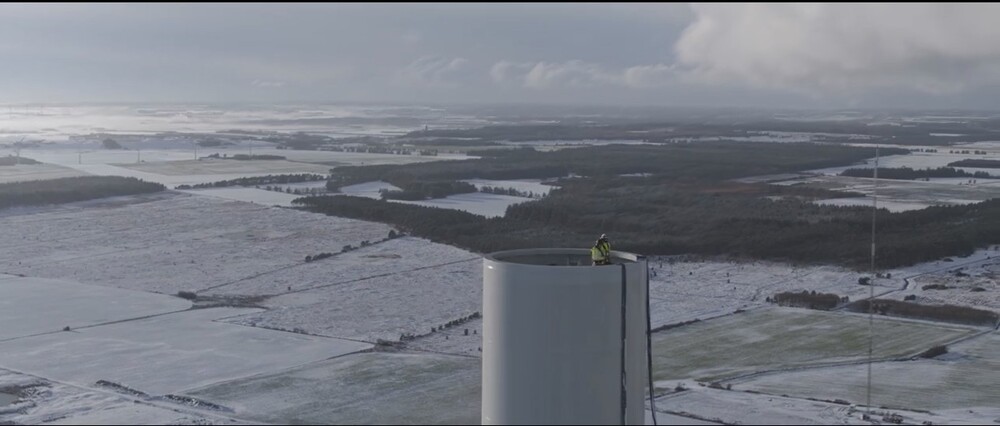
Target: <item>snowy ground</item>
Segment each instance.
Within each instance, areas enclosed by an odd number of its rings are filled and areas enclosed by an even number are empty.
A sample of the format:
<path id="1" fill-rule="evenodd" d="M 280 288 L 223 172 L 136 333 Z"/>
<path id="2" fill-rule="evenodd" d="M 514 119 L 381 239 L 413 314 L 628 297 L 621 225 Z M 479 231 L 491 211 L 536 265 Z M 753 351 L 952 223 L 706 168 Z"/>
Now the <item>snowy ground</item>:
<path id="1" fill-rule="evenodd" d="M 99 380 L 108 380 L 154 395 L 165 395 L 218 382 L 296 366 L 370 348 L 368 344 L 227 324 L 216 320 L 244 313 L 248 309 L 214 308 L 163 315 L 72 331 L 23 338 L 0 343 L 0 366 L 78 386 L 93 386 Z"/>
<path id="2" fill-rule="evenodd" d="M 328 166 L 282 160 L 261 160 L 245 161 L 221 159 L 203 158 L 199 160 L 192 160 L 161 162 L 147 162 L 140 164 L 121 164 L 122 167 L 143 172 L 169 176 L 209 175 L 216 174 L 243 175 L 270 174 L 292 174 L 305 173 L 328 174 L 330 168 Z"/>
<path id="3" fill-rule="evenodd" d="M 400 188 L 386 182 L 380 181 L 376 181 L 374 182 L 370 182 L 347 186 L 341 188 L 341 193 L 348 195 L 377 199 L 381 199 L 380 190 L 400 190 Z"/>
<path id="4" fill-rule="evenodd" d="M 268 206 L 292 207 L 292 200 L 303 197 L 303 195 L 299 195 L 248 187 L 224 187 L 222 188 L 217 188 L 186 190 L 180 190 L 180 192 L 196 195 L 213 197 L 227 200 L 240 201 Z"/>
<path id="5" fill-rule="evenodd" d="M 23 149 L 22 156 L 46 163 L 29 169 L 25 166 L 0 167 L 0 183 L 12 181 L 46 179 L 69 176 L 92 175 L 111 175 L 133 177 L 163 184 L 171 188 L 178 185 L 190 185 L 272 174 L 307 173 L 327 174 L 331 168 L 349 165 L 402 164 L 431 161 L 468 159 L 473 157 L 456 154 L 434 156 L 402 155 L 315 151 L 279 150 L 272 147 L 260 147 L 253 150 L 254 155 L 282 155 L 288 160 L 266 160 L 244 161 L 206 158 L 207 155 L 224 153 L 228 155 L 249 154 L 249 149 L 241 148 L 199 149 L 196 159 L 193 149 L 111 150 L 79 149 L 65 144 L 60 147 Z M 12 150 L 0 148 L 0 155 L 13 154 Z"/>
<path id="6" fill-rule="evenodd" d="M 868 295 L 870 288 L 856 284 L 861 274 L 843 268 L 831 266 L 815 266 L 801 267 L 772 262 L 730 262 L 719 260 L 695 260 L 679 261 L 675 258 L 663 257 L 652 257 L 649 261 L 651 271 L 650 284 L 651 312 L 653 327 L 695 319 L 705 319 L 731 313 L 738 309 L 745 309 L 766 305 L 767 298 L 786 291 L 813 291 L 847 296 L 854 300 Z M 894 275 L 894 279 L 876 279 L 877 293 L 903 288 L 903 279 Z"/>
<path id="7" fill-rule="evenodd" d="M 919 180 L 897 180 L 879 179 L 877 189 L 880 206 L 895 212 L 921 209 L 935 205 L 958 205 L 974 203 L 1000 197 L 1000 179 L 943 178 L 933 178 L 927 181 Z M 740 179 L 745 182 L 764 181 L 777 185 L 797 185 L 863 193 L 866 197 L 818 200 L 818 204 L 841 206 L 872 206 L 872 195 L 877 191 L 873 179 L 838 176 L 845 170 L 851 168 L 873 168 L 876 160 L 872 158 L 854 165 L 806 171 L 801 174 L 762 176 Z M 879 159 L 879 167 L 907 167 L 918 169 L 944 167 L 951 162 L 967 159 L 1000 159 L 1000 152 L 994 150 L 985 155 L 963 154 L 950 154 L 949 150 L 980 149 L 977 145 L 948 147 L 933 147 L 939 152 L 913 152 L 907 155 L 884 156 Z M 957 167 L 967 172 L 984 172 L 1000 178 L 999 169 L 969 168 Z"/>
<path id="8" fill-rule="evenodd" d="M 865 407 L 768 394 L 759 394 L 737 391 L 735 386 L 733 392 L 693 385 L 686 391 L 658 398 L 656 402 L 656 411 L 693 416 L 700 419 L 712 419 L 718 424 L 776 424 L 780 425 L 815 424 L 846 424 L 869 425 L 874 422 L 861 419 L 867 411 Z M 895 414 L 903 417 L 903 424 L 993 424 L 1000 416 L 1000 407 L 977 407 L 973 409 L 924 411 L 919 408 L 912 410 L 888 410 L 876 408 L 872 411 L 875 424 L 884 424 L 883 417 L 887 414 Z"/>
<path id="9" fill-rule="evenodd" d="M 457 194 L 449 196 L 445 198 L 420 201 L 407 201 L 393 200 L 391 201 L 424 206 L 461 210 L 474 214 L 489 217 L 501 217 L 505 215 L 507 207 L 516 204 L 533 201 L 535 199 L 530 198 L 474 192 L 476 193 Z"/>
<path id="10" fill-rule="evenodd" d="M 422 354 L 367 353 L 342 357 L 281 373 L 255 377 L 207 387 L 186 394 L 233 408 L 238 416 L 258 422 L 293 424 L 477 424 L 480 420 L 480 364 L 478 360 L 463 357 Z"/>
<path id="11" fill-rule="evenodd" d="M 264 148 L 260 149 L 254 148 L 254 154 L 278 155 L 286 157 L 288 161 L 315 163 L 321 163 L 329 166 L 360 165 L 407 164 L 421 162 L 449 160 L 460 160 L 476 158 L 462 154 L 440 154 L 436 156 L 404 155 L 326 151 L 285 150 L 272 148 Z"/>
<path id="12" fill-rule="evenodd" d="M 378 339 L 398 341 L 403 333 L 416 334 L 430 333 L 430 329 L 481 311 L 481 262 L 478 257 L 441 266 L 382 273 L 369 278 L 361 278 L 342 282 L 332 281 L 312 290 L 292 293 L 270 299 L 265 304 L 271 310 L 230 319 L 233 323 L 288 330 L 298 327 L 309 333 L 326 336 L 356 339 L 375 343 Z"/>
<path id="13" fill-rule="evenodd" d="M 923 304 L 946 304 L 966 306 L 1000 312 L 1000 284 L 998 280 L 1000 276 L 1000 252 L 991 249 L 991 257 L 987 260 L 967 262 L 962 262 L 952 267 L 932 273 L 917 276 L 909 280 L 910 285 L 904 290 L 893 294 L 891 298 L 902 299 L 911 295 L 916 297 L 915 302 Z M 940 285 L 948 289 L 930 289 L 924 290 L 923 286 Z M 954 264 L 958 262 L 947 262 L 945 264 Z"/>
<path id="14" fill-rule="evenodd" d="M 541 184 L 541 180 L 533 179 L 510 180 L 467 179 L 462 181 L 475 185 L 479 189 L 486 187 L 513 188 L 523 192 L 531 192 L 538 194 L 547 195 L 554 186 Z"/>
<path id="15" fill-rule="evenodd" d="M 948 347 L 949 353 L 936 358 L 910 361 L 875 363 L 872 370 L 873 382 L 872 394 L 874 404 L 896 408 L 939 410 L 997 406 L 1000 396 L 1000 333 L 993 333 Z M 771 394 L 780 394 L 784 393 L 827 400 L 840 399 L 863 404 L 866 400 L 866 364 L 777 373 L 734 382 L 734 388 L 754 390 Z"/>
<path id="16" fill-rule="evenodd" d="M 834 266 L 798 267 L 772 262 L 729 262 L 717 260 L 696 260 L 678 261 L 674 258 L 651 257 L 649 263 L 651 270 L 650 288 L 651 298 L 651 320 L 653 328 L 695 319 L 705 320 L 730 314 L 737 310 L 767 306 L 766 298 L 785 291 L 813 291 L 838 294 L 855 300 L 868 296 L 869 287 L 858 285 L 857 281 L 861 274 Z M 481 356 L 481 321 L 476 320 L 417 339 L 409 345 L 414 348 L 465 355 Z M 903 288 L 904 270 L 892 279 L 876 279 L 876 293 L 881 294 Z M 465 335 L 465 329 L 469 329 L 470 336 Z"/>
<path id="17" fill-rule="evenodd" d="M 434 243 L 416 237 L 401 237 L 392 240 L 384 241 L 316 261 L 274 271 L 266 274 L 232 282 L 226 285 L 206 290 L 205 294 L 244 295 L 278 295 L 286 293 L 312 291 L 306 294 L 295 293 L 268 301 L 271 306 L 296 306 L 315 302 L 314 295 L 319 292 L 340 290 L 322 290 L 326 288 L 425 270 L 436 271 L 454 264 L 466 265 L 480 259 L 478 255 L 446 245 Z M 449 276 L 443 274 L 431 282 L 450 281 Z M 342 247 L 334 247 L 327 252 L 339 252 Z M 465 288 L 472 284 L 468 282 L 462 284 Z M 473 267 L 463 266 L 471 271 Z M 476 267 L 483 268 L 479 262 Z"/>
<path id="18" fill-rule="evenodd" d="M 0 274 L 0 325 L 0 342 L 17 338 L 45 333 L 57 332 L 68 326 L 74 329 L 139 317 L 181 311 L 190 308 L 191 302 L 174 297 L 143 292 L 88 285 L 64 281 L 22 277 Z"/>
<path id="19" fill-rule="evenodd" d="M 243 424 L 232 420 L 196 412 L 180 405 L 152 403 L 107 391 L 83 388 L 61 383 L 57 383 L 31 376 L 0 369 L 0 389 L 9 389 L 17 394 L 17 399 L 12 405 L 0 406 L 0 422 L 12 422 L 16 424 L 170 424 L 185 425 L 208 424 Z"/>
<path id="20" fill-rule="evenodd" d="M 32 214 L 12 214 L 0 216 L 0 229 L 5 229 L 5 238 L 0 239 L 0 271 L 44 278 L 64 279 L 92 284 L 173 294 L 181 290 L 201 290 L 303 263 L 305 256 L 326 252 L 338 252 L 346 245 L 358 246 L 361 241 L 383 239 L 391 229 L 385 225 L 291 210 L 175 193 L 153 197 L 134 197 L 135 203 L 123 203 L 107 207 L 70 209 L 64 206 Z"/>
<path id="21" fill-rule="evenodd" d="M 654 334 L 654 380 L 693 380 L 710 381 L 756 372 L 867 359 L 868 316 L 807 310 L 794 308 L 769 307 L 746 312 L 661 332 Z M 876 342 L 874 356 L 878 358 L 912 356 L 936 345 L 974 334 L 976 329 L 968 327 L 938 325 L 893 319 L 877 318 L 874 329 Z"/>
<path id="22" fill-rule="evenodd" d="M 0 324 L 71 305 L 87 315 L 49 318 L 39 329 L 21 329 L 0 345 L 0 367 L 35 374 L 54 384 L 70 385 L 76 392 L 6 418 L 0 406 L 0 419 L 33 423 L 68 406 L 74 414 L 62 421 L 116 422 L 120 419 L 159 422 L 243 419 L 252 422 L 376 422 L 465 423 L 477 421 L 481 319 L 438 331 L 440 325 L 481 311 L 481 256 L 411 236 L 383 241 L 390 228 L 384 225 L 174 192 L 0 211 L 0 273 L 83 282 L 48 290 L 77 296 L 56 299 L 37 292 L 41 285 L 2 294 L 14 308 L 0 313 Z M 779 263 L 669 257 L 650 259 L 653 327 L 699 318 L 701 322 L 656 333 L 655 352 L 660 385 L 672 387 L 677 380 L 735 375 L 795 366 L 821 372 L 829 362 L 857 362 L 866 340 L 867 317 L 852 314 L 769 307 L 763 299 L 783 291 L 815 290 L 859 299 L 867 296 L 869 287 L 856 284 L 860 273 L 830 266 L 795 267 Z M 995 251 L 981 251 L 971 256 L 892 270 L 893 279 L 877 279 L 876 293 L 898 298 L 934 280 L 953 280 L 957 289 L 939 293 L 969 296 L 947 298 L 948 302 L 995 308 Z M 775 406 L 776 396 L 710 390 L 667 411 L 739 422 L 738 412 L 750 410 L 762 421 L 794 421 L 801 417 L 795 410 L 833 412 L 817 422 L 847 422 L 857 413 L 836 404 L 806 402 L 796 394 Z M 876 347 L 876 356 L 905 356 L 977 331 L 963 327 L 881 318 L 875 328 L 887 343 Z M 93 387 L 98 379 L 113 380 L 153 394 L 182 391 L 237 411 L 194 417 L 152 403 L 136 404 Z M 127 291 L 93 285 L 175 294 L 178 290 L 196 290 L 202 296 L 234 300 L 256 295 L 261 309 L 216 308 L 161 315 L 170 310 Z M 402 334 L 418 334 L 403 353 L 362 353 L 329 358 L 366 348 L 379 339 L 398 341 Z M 13 283 L 47 283 L 52 281 L 0 275 L 0 291 Z M 151 295 L 183 309 L 190 303 L 174 297 Z M 125 322 L 61 332 L 62 326 L 82 327 L 121 319 Z M 305 263 L 304 256 L 334 252 L 331 258 Z M 971 277 L 956 277 L 953 270 L 960 268 Z M 949 418 L 969 418 L 956 411 Z M 925 290 L 918 297 L 939 295 Z M 988 291 L 970 292 L 977 285 Z"/>
<path id="23" fill-rule="evenodd" d="M 85 173 L 69 168 L 47 164 L 34 164 L 30 165 L 22 164 L 10 166 L 0 166 L 0 183 L 4 183 L 24 181 L 43 180 L 54 179 L 68 177 L 85 176 Z"/>
<path id="24" fill-rule="evenodd" d="M 1000 159 L 1000 152 L 994 152 L 988 155 L 958 154 L 950 154 L 948 150 L 963 150 L 976 148 L 960 147 L 933 147 L 939 152 L 914 152 L 904 155 L 883 156 L 879 158 L 879 168 L 890 168 L 907 167 L 915 169 L 921 169 L 945 167 L 950 163 L 966 159 Z M 848 168 L 873 168 L 875 163 L 874 157 L 861 163 L 853 165 L 813 170 L 808 172 L 829 175 L 837 175 Z M 994 176 L 1000 176 L 1000 169 L 957 167 L 957 169 L 973 173 L 981 170 Z"/>
<path id="25" fill-rule="evenodd" d="M 259 169 L 247 169 L 243 172 L 233 173 L 212 173 L 185 175 L 168 175 L 137 170 L 130 168 L 125 165 L 99 164 L 87 164 L 79 165 L 71 164 L 64 167 L 73 171 L 73 176 L 93 175 L 102 176 L 115 176 L 132 177 L 143 180 L 162 184 L 170 188 L 180 185 L 193 185 L 241 178 L 246 177 L 263 176 L 283 173 L 275 170 Z M 314 173 L 319 166 L 306 164 L 302 167 L 296 166 L 293 171 L 284 173 Z M 327 173 L 326 169 L 320 173 Z"/>
<path id="26" fill-rule="evenodd" d="M 84 149 L 76 149 L 66 146 L 61 148 L 25 148 L 21 152 L 23 156 L 45 163 L 67 166 L 82 165 L 119 164 L 134 164 L 141 160 L 148 162 L 186 161 L 195 160 L 193 150 L 178 149 L 174 150 L 144 150 L 140 151 L 128 150 Z M 199 150 L 199 156 L 207 155 L 215 151 Z"/>
<path id="27" fill-rule="evenodd" d="M 249 147 L 198 148 L 196 158 L 193 146 L 186 146 L 175 149 L 111 150 L 74 147 L 70 144 L 64 144 L 58 147 L 46 148 L 28 148 L 21 151 L 22 156 L 34 159 L 46 163 L 63 165 L 124 164 L 135 165 L 140 159 L 144 162 L 143 166 L 166 162 L 192 162 L 198 158 L 208 161 L 213 160 L 203 157 L 216 154 L 222 155 L 251 154 Z M 289 162 L 320 163 L 324 166 L 353 165 L 401 164 L 431 161 L 475 158 L 459 154 L 442 154 L 438 156 L 403 155 L 302 150 L 288 150 L 259 146 L 252 149 L 253 155 L 277 155 L 285 157 Z M 13 150 L 0 148 L 0 155 L 6 155 Z M 230 162 L 247 162 L 232 160 L 216 160 Z"/>
<path id="28" fill-rule="evenodd" d="M 841 176 L 806 176 L 771 183 L 777 185 L 798 185 L 843 191 L 858 192 L 867 195 L 862 198 L 847 198 L 819 200 L 817 204 L 872 207 L 872 194 L 878 193 L 878 206 L 894 212 L 919 209 L 934 205 L 957 205 L 974 203 L 1000 197 L 1000 179 L 975 179 L 975 184 L 969 184 L 970 179 L 934 179 L 930 181 L 912 180 L 897 180 L 879 179 L 876 187 L 873 179 Z"/>
<path id="29" fill-rule="evenodd" d="M 390 201 L 431 207 L 445 208 L 459 210 L 487 217 L 503 217 L 508 206 L 520 203 L 534 201 L 532 198 L 483 193 L 476 192 L 449 196 L 444 198 L 419 201 L 390 200 Z M 537 194 L 546 194 L 551 190 L 551 186 L 540 184 L 538 180 L 523 180 L 499 181 L 478 179 L 465 181 L 473 184 L 478 188 L 485 186 L 496 186 L 506 188 L 512 187 L 524 191 L 531 191 Z M 348 195 L 377 199 L 381 199 L 379 190 L 400 190 L 387 182 L 379 181 L 341 187 L 341 193 Z"/>

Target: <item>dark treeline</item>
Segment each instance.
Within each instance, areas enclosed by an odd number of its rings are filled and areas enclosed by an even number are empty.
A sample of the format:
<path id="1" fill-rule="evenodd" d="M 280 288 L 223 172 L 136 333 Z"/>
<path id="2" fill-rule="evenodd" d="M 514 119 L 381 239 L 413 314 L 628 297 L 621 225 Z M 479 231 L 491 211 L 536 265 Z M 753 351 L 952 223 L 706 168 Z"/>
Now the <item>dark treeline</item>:
<path id="1" fill-rule="evenodd" d="M 456 194 L 476 192 L 477 190 L 475 186 L 466 182 L 452 181 L 406 181 L 400 183 L 401 190 L 384 190 L 380 192 L 383 199 L 408 200 L 422 200 L 436 198 L 442 198 L 447 196 Z"/>
<path id="2" fill-rule="evenodd" d="M 29 158 L 21 157 L 11 155 L 6 157 L 0 157 L 0 166 L 11 166 L 19 164 L 25 165 L 42 164 L 35 160 Z"/>
<path id="3" fill-rule="evenodd" d="M 941 167 L 933 169 L 925 169 L 919 170 L 906 167 L 899 168 L 878 168 L 878 177 L 886 179 L 911 180 L 929 178 L 953 178 L 958 177 L 981 178 L 990 178 L 992 177 L 989 173 L 978 171 L 980 172 L 971 173 L 950 167 Z M 844 171 L 839 175 L 843 176 L 872 178 L 875 170 L 871 168 L 852 168 Z"/>
<path id="4" fill-rule="evenodd" d="M 224 154 L 220 156 L 218 153 L 217 153 L 206 156 L 206 158 L 226 159 L 243 161 L 258 160 L 284 160 L 287 158 L 283 156 L 273 155 L 259 155 L 237 154 L 230 156 Z"/>
<path id="5" fill-rule="evenodd" d="M 834 263 L 858 268 L 867 266 L 870 247 L 871 210 L 864 207 L 819 206 L 813 200 L 851 195 L 830 190 L 738 183 L 730 178 L 781 173 L 853 163 L 871 155 L 871 150 L 837 145 L 700 143 L 671 146 L 606 146 L 537 153 L 527 149 L 472 161 L 423 163 L 398 166 L 346 167 L 335 169 L 332 184 L 387 180 L 391 182 L 475 178 L 511 179 L 565 176 L 571 173 L 588 177 L 559 180 L 560 188 L 552 190 L 546 199 L 510 206 L 505 217 L 489 219 L 462 212 L 343 197 L 319 197 L 303 202 L 309 209 L 325 213 L 389 223 L 415 235 L 481 252 L 505 249 L 536 247 L 588 247 L 596 235 L 609 233 L 616 248 L 648 254 L 664 255 L 690 253 L 791 261 L 801 263 Z M 984 245 L 1000 243 L 1000 199 L 972 205 L 935 207 L 902 213 L 878 212 L 879 267 L 887 268 L 969 253 Z M 652 173 L 646 177 L 618 177 L 626 173 Z"/>
<path id="6" fill-rule="evenodd" d="M 897 300 L 877 299 L 872 302 L 873 312 L 882 315 L 937 321 L 941 321 L 967 325 L 996 327 L 1000 318 L 997 313 L 991 311 L 952 305 L 925 305 Z M 869 301 L 861 300 L 846 306 L 849 311 L 865 313 L 869 312 Z"/>
<path id="7" fill-rule="evenodd" d="M 121 150 L 126 149 L 122 145 L 113 139 L 107 138 L 102 141 L 102 146 L 104 149 L 115 150 Z"/>
<path id="8" fill-rule="evenodd" d="M 765 185 L 717 184 L 679 185 L 652 180 L 634 180 L 633 185 L 603 188 L 590 182 L 569 183 L 538 202 L 518 204 L 508 208 L 507 218 L 558 227 L 588 234 L 607 232 L 618 236 L 617 247 L 648 254 L 721 254 L 812 263 L 832 262 L 854 267 L 865 266 L 870 247 L 862 242 L 870 238 L 871 210 L 863 207 L 833 207 L 814 204 L 791 188 L 779 189 Z M 878 267 L 902 266 L 957 254 L 969 254 L 978 247 L 1000 241 L 1000 199 L 964 206 L 930 208 L 893 214 L 883 209 L 877 214 L 879 247 Z M 764 196 L 785 196 L 773 201 Z"/>
<path id="9" fill-rule="evenodd" d="M 217 147 L 225 145 L 231 145 L 231 143 L 227 141 L 217 138 L 208 138 L 204 139 L 198 140 L 197 145 L 203 147 Z"/>
<path id="10" fill-rule="evenodd" d="M 452 147 L 468 147 L 491 146 L 501 146 L 498 143 L 479 139 L 466 139 L 444 138 L 433 138 L 431 139 L 424 139 L 406 140 L 402 141 L 398 140 L 393 142 L 408 144 L 416 146 L 429 146 Z"/>
<path id="11" fill-rule="evenodd" d="M 576 175 L 607 179 L 623 174 L 647 173 L 669 179 L 728 179 L 749 176 L 791 172 L 853 163 L 872 156 L 869 149 L 835 145 L 760 143 L 748 144 L 716 142 L 663 145 L 617 145 L 568 149 L 546 152 L 529 149 L 495 150 L 476 153 L 484 158 L 464 161 L 439 161 L 402 165 L 348 166 L 332 169 L 328 189 L 336 190 L 343 186 L 381 180 L 405 189 L 409 182 L 472 179 L 543 179 Z M 907 150 L 889 149 L 887 155 L 904 154 Z"/>
<path id="12" fill-rule="evenodd" d="M 111 176 L 88 176 L 84 177 L 73 177 L 48 180 L 21 182 L 0 184 L 0 209 L 18 206 L 42 205 L 74 202 L 107 197 L 157 192 L 166 189 L 161 184 L 147 182 L 134 178 Z"/>
<path id="13" fill-rule="evenodd" d="M 848 300 L 835 294 L 804 291 L 801 292 L 784 292 L 776 294 L 774 297 L 768 298 L 768 301 L 783 306 L 799 307 L 820 310 L 831 310 Z"/>
<path id="14" fill-rule="evenodd" d="M 871 211 L 862 207 L 819 206 L 796 196 L 791 188 L 730 183 L 723 185 L 693 184 L 686 187 L 656 185 L 601 189 L 583 183 L 551 192 L 549 196 L 538 201 L 510 206 L 505 217 L 490 219 L 460 211 L 393 203 L 357 197 L 311 197 L 295 201 L 312 211 L 391 224 L 411 234 L 479 252 L 531 247 L 587 247 L 597 234 L 608 233 L 617 249 L 659 255 L 692 253 L 790 261 L 796 263 L 832 263 L 864 269 L 869 260 Z M 883 209 L 878 212 L 879 268 L 888 268 L 928 261 L 951 255 L 969 255 L 977 248 L 1000 241 L 1000 199 L 971 205 L 931 207 L 923 210 L 893 213 Z M 767 194 L 787 196 L 776 201 L 764 198 Z"/>
<path id="15" fill-rule="evenodd" d="M 544 193 L 536 193 L 532 191 L 524 191 L 511 187 L 502 187 L 484 186 L 479 189 L 479 192 L 492 194 L 513 196 L 529 198 L 540 198 L 544 197 Z"/>
<path id="16" fill-rule="evenodd" d="M 295 183 L 325 180 L 326 176 L 315 174 L 282 174 L 280 175 L 272 175 L 253 177 L 249 177 L 206 183 L 191 185 L 180 185 L 174 188 L 180 190 L 210 188 L 236 186 L 251 186 L 281 184 Z"/>
<path id="17" fill-rule="evenodd" d="M 972 159 L 966 159 L 947 164 L 949 165 L 947 166 L 956 167 L 989 168 L 1000 168 L 1000 160 Z"/>
<path id="18" fill-rule="evenodd" d="M 468 129 L 439 129 L 414 131 L 403 136 L 407 138 L 474 138 L 486 141 L 586 140 L 643 140 L 656 143 L 703 137 L 729 138 L 759 136 L 768 132 L 782 132 L 813 133 L 813 141 L 846 142 L 856 142 L 852 137 L 856 135 L 867 135 L 866 142 L 917 145 L 950 145 L 954 140 L 930 135 L 934 133 L 958 133 L 963 135 L 960 141 L 967 142 L 996 140 L 994 130 L 1000 128 L 1000 120 L 972 123 L 944 123 L 916 122 L 909 126 L 870 126 L 870 121 L 862 120 L 828 121 L 738 120 L 730 123 L 718 122 L 714 123 L 709 120 L 687 120 L 595 125 L 579 123 L 495 125 Z"/>

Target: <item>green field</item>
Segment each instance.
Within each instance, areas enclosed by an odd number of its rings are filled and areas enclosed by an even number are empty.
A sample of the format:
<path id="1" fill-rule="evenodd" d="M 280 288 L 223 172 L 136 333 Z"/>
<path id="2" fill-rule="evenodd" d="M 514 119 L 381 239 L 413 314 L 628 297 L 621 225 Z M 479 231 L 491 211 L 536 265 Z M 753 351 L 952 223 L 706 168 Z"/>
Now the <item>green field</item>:
<path id="1" fill-rule="evenodd" d="M 937 359 L 873 364 L 873 405 L 901 408 L 938 410 L 979 407 L 996 407 L 1000 399 L 1000 334 L 993 333 L 948 348 L 951 353 Z M 750 389 L 773 394 L 787 394 L 831 400 L 840 399 L 863 404 L 866 400 L 867 369 L 864 364 L 762 376 L 734 385 L 742 389 Z"/>
<path id="2" fill-rule="evenodd" d="M 258 422 L 286 424 L 478 424 L 480 420 L 480 360 L 471 358 L 426 354 L 363 353 L 333 359 L 282 373 L 249 378 L 203 388 L 186 394 L 234 409 L 237 417 Z"/>
<path id="3" fill-rule="evenodd" d="M 654 380 L 696 379 L 702 381 L 712 381 L 728 377 L 762 371 L 865 359 L 867 355 L 868 333 L 868 318 L 862 315 L 775 307 L 737 314 L 658 333 L 653 338 Z M 929 348 L 975 332 L 973 328 L 945 325 L 936 325 L 876 317 L 874 354 L 876 358 L 909 356 Z"/>

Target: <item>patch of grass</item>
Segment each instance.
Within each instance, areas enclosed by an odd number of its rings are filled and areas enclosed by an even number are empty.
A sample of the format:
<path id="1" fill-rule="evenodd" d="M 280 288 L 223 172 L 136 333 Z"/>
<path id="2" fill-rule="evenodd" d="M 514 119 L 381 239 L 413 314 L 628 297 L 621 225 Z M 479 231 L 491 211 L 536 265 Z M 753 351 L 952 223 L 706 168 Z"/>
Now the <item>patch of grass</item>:
<path id="1" fill-rule="evenodd" d="M 814 365 L 834 361 L 861 360 L 867 358 L 868 332 L 868 318 L 836 312 L 829 312 L 784 308 L 755 309 L 738 316 L 726 316 L 653 334 L 654 380 L 681 380 L 693 378 L 703 382 L 712 382 L 743 374 L 774 369 Z M 943 344 L 956 338 L 975 333 L 973 329 L 923 324 L 879 318 L 875 328 L 876 345 L 874 354 L 876 358 L 908 356 L 931 345 Z"/>

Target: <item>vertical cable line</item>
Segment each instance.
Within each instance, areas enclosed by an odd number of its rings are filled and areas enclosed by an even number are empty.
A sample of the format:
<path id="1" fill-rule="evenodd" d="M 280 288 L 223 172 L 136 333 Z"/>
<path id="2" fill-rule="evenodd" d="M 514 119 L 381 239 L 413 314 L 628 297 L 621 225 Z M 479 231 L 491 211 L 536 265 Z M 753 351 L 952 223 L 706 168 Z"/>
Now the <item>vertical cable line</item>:
<path id="1" fill-rule="evenodd" d="M 654 426 L 658 425 L 656 414 L 654 395 L 654 387 L 652 367 L 651 323 L 650 300 L 650 291 L 649 266 L 647 260 L 646 269 L 646 320 L 647 366 L 650 407 L 651 414 Z"/>
<path id="2" fill-rule="evenodd" d="M 621 357 L 620 370 L 620 397 L 620 419 L 621 425 L 626 425 L 627 394 L 626 357 L 626 341 L 627 337 L 626 318 L 626 267 L 624 263 L 620 265 L 621 267 L 621 342 L 620 353 Z"/>
<path id="3" fill-rule="evenodd" d="M 867 378 L 867 404 L 869 419 L 871 416 L 872 398 L 872 371 L 873 349 L 873 324 L 874 308 L 873 304 L 875 283 L 876 229 L 877 203 L 878 170 L 879 162 L 879 145 L 876 143 L 876 152 L 873 176 L 873 201 L 871 243 L 871 266 L 869 288 L 870 286 L 870 293 L 868 302 L 869 318 L 869 330 Z"/>

